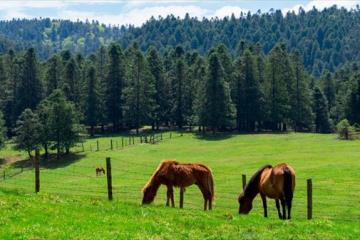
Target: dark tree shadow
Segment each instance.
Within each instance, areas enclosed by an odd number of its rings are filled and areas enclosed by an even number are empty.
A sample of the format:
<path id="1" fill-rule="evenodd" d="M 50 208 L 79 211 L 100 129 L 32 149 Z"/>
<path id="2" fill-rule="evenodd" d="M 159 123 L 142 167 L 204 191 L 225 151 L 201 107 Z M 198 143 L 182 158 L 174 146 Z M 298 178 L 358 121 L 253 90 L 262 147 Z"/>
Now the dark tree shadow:
<path id="1" fill-rule="evenodd" d="M 70 153 L 66 155 L 61 155 L 60 159 L 57 159 L 57 155 L 55 154 L 49 154 L 48 158 L 47 160 L 42 157 L 44 156 L 41 156 L 40 165 L 41 168 L 51 169 L 62 168 L 70 165 L 74 163 L 79 161 L 87 155 L 83 153 Z M 33 164 L 32 160 L 28 159 L 24 159 L 11 164 L 15 168 L 22 168 L 24 169 L 29 168 L 33 168 Z"/>
<path id="2" fill-rule="evenodd" d="M 53 169 L 66 167 L 81 160 L 82 158 L 86 157 L 86 154 L 84 153 L 70 153 L 66 155 L 61 155 L 60 159 L 57 159 L 57 158 L 56 154 L 50 154 L 48 158 L 48 160 L 42 159 L 41 158 L 40 165 L 42 168 Z"/>

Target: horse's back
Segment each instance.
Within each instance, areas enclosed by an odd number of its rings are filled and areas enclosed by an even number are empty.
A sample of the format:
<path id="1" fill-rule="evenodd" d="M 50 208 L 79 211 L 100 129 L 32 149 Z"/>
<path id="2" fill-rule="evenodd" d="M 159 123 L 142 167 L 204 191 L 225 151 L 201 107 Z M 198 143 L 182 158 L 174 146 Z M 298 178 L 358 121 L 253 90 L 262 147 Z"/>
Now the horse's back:
<path id="1" fill-rule="evenodd" d="M 261 192 L 271 198 L 277 198 L 283 194 L 284 190 L 285 181 L 288 181 L 285 176 L 286 172 L 290 172 L 291 178 L 292 191 L 294 191 L 295 187 L 295 172 L 293 168 L 289 165 L 285 163 L 284 163 L 276 165 L 272 168 L 265 169 L 262 174 L 261 176 L 260 185 Z"/>

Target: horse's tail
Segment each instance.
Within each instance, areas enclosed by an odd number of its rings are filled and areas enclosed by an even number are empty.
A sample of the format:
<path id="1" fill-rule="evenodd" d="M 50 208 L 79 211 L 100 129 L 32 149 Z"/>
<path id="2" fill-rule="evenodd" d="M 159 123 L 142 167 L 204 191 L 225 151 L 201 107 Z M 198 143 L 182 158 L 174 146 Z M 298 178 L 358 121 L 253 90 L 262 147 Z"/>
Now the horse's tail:
<path id="1" fill-rule="evenodd" d="M 211 199 L 214 199 L 214 185 L 213 176 L 211 171 L 209 171 L 208 180 L 208 186 L 211 193 Z"/>
<path id="2" fill-rule="evenodd" d="M 285 167 L 283 171 L 284 171 L 284 194 L 285 200 L 288 206 L 290 206 L 293 198 L 293 192 L 292 185 L 293 187 L 292 178 L 292 174 L 289 168 L 287 167 Z"/>

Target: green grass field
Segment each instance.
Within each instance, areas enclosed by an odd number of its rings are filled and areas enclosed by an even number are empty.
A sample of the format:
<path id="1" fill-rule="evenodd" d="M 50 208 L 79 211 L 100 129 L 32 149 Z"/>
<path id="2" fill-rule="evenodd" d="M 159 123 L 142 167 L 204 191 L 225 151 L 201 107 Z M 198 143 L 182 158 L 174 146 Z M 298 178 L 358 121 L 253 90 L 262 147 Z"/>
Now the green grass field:
<path id="1" fill-rule="evenodd" d="M 266 134 L 223 136 L 202 138 L 190 133 L 180 136 L 176 132 L 170 140 L 168 132 L 159 144 L 140 144 L 136 138 L 136 145 L 121 147 L 121 137 L 104 137 L 87 141 L 84 145 L 85 153 L 80 146 L 74 149 L 78 153 L 60 162 L 53 161 L 41 163 L 41 193 L 34 194 L 34 171 L 30 168 L 19 174 L 0 182 L 0 239 L 347 239 L 360 237 L 360 141 L 340 141 L 333 135 L 305 134 Z M 162 159 L 175 159 L 181 162 L 197 162 L 207 164 L 213 171 L 215 182 L 215 197 L 214 210 L 210 212 L 202 211 L 203 200 L 197 187 L 191 187 L 186 190 L 184 209 L 165 207 L 165 188 L 161 187 L 154 204 L 144 207 L 140 205 L 142 195 L 140 191 Z M 248 178 L 260 167 L 265 164 L 275 164 L 285 162 L 293 166 L 297 174 L 297 183 L 293 205 L 293 219 L 289 221 L 278 220 L 274 201 L 268 201 L 269 219 L 262 218 L 263 211 L 260 198 L 256 198 L 253 210 L 248 216 L 241 216 L 237 214 L 238 207 L 237 198 L 242 188 L 241 174 L 246 174 Z M 105 166 L 105 157 L 111 157 L 114 189 L 114 201 L 108 202 L 106 192 L 106 176 L 95 177 L 95 166 Z M 306 181 L 309 177 L 313 180 L 314 219 L 310 221 L 306 220 Z M 8 148 L 0 152 L 0 158 L 18 155 L 26 157 L 25 153 L 18 153 Z M 20 168 L 2 166 L 8 172 L 19 172 Z M 176 189 L 175 200 L 178 206 L 179 195 Z M 114 150 L 110 150 L 110 139 L 113 139 Z M 99 140 L 100 151 L 96 151 L 96 140 Z"/>

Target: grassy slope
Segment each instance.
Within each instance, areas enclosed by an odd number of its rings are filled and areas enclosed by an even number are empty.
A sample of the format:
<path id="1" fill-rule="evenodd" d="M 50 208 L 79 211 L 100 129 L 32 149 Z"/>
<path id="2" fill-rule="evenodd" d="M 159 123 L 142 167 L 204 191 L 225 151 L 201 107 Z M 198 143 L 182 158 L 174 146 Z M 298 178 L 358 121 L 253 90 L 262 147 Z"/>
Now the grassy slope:
<path id="1" fill-rule="evenodd" d="M 360 201 L 359 171 L 360 141 L 345 142 L 337 140 L 334 135 L 297 134 L 275 135 L 242 135 L 229 138 L 211 139 L 198 139 L 195 135 L 188 134 L 154 145 L 146 144 L 128 147 L 123 150 L 108 151 L 110 138 L 100 138 L 100 152 L 84 152 L 80 157 L 61 164 L 47 164 L 41 174 L 42 184 L 42 193 L 38 196 L 31 194 L 33 187 L 33 172 L 29 171 L 0 183 L 0 187 L 5 190 L 0 194 L 0 208 L 3 212 L 0 216 L 0 238 L 58 238 L 69 239 L 138 238 L 171 239 L 185 238 L 234 239 L 270 239 L 274 238 L 293 239 L 346 239 L 360 235 L 358 224 L 360 217 L 359 205 Z M 200 162 L 208 164 L 213 170 L 216 183 L 216 200 L 213 213 L 205 213 L 201 211 L 202 201 L 198 191 L 194 186 L 188 189 L 185 196 L 185 210 L 164 208 L 165 189 L 161 189 L 154 204 L 149 207 L 140 207 L 141 189 L 161 159 L 175 159 L 186 162 Z M 263 219 L 260 200 L 256 199 L 254 208 L 249 216 L 239 216 L 236 212 L 238 206 L 236 200 L 241 188 L 241 174 L 245 173 L 249 177 L 257 168 L 266 163 L 273 163 L 286 162 L 291 164 L 297 172 L 297 187 L 294 201 L 293 220 L 286 222 L 277 220 L 273 202 L 268 202 L 270 213 L 269 219 Z M 94 178 L 94 166 L 103 165 L 107 156 L 112 158 L 115 202 L 110 203 L 105 200 L 105 177 Z M 306 221 L 306 178 L 312 178 L 314 186 L 314 221 Z M 84 144 L 87 150 L 96 148 L 95 139 Z M 14 154 L 11 150 L 0 151 L 0 156 Z M 21 189 L 20 194 L 15 193 L 14 188 Z M 120 138 L 112 138 L 120 144 Z"/>

